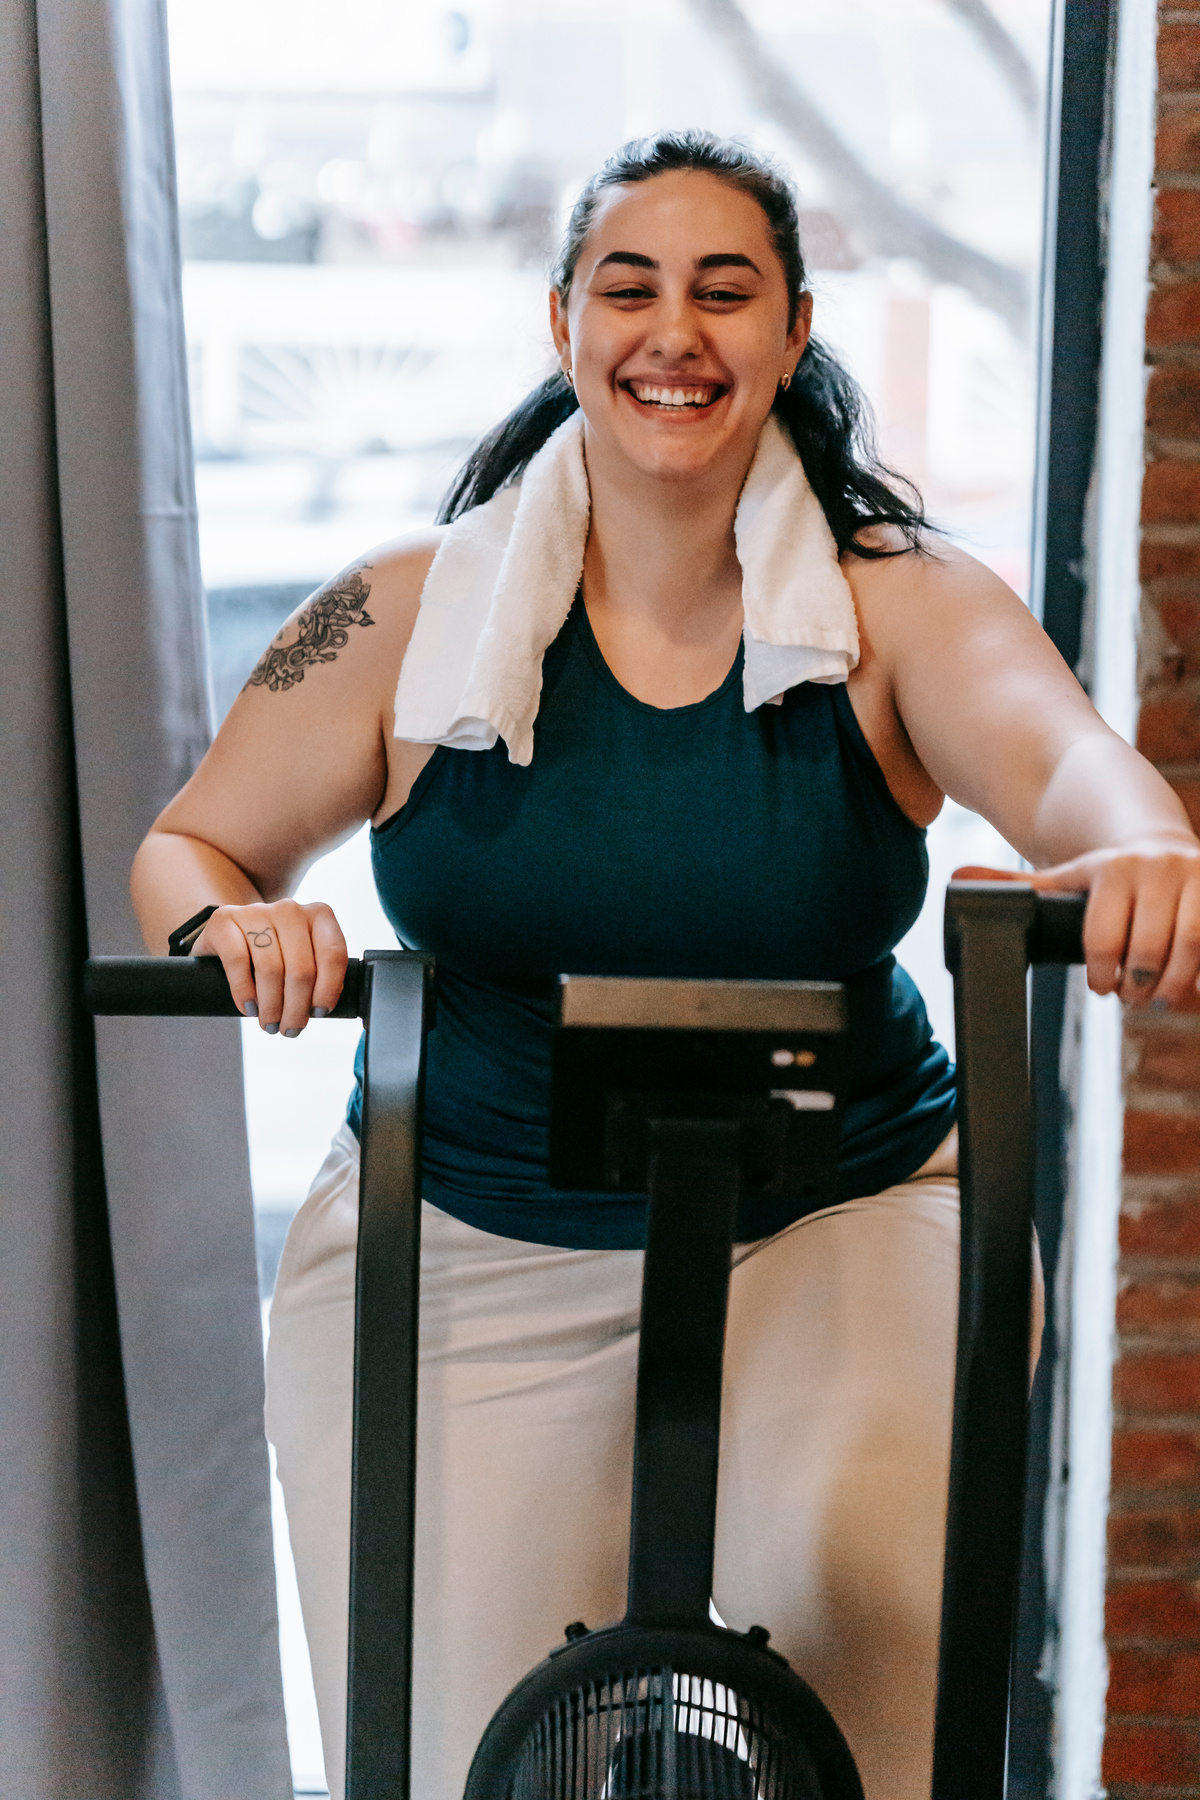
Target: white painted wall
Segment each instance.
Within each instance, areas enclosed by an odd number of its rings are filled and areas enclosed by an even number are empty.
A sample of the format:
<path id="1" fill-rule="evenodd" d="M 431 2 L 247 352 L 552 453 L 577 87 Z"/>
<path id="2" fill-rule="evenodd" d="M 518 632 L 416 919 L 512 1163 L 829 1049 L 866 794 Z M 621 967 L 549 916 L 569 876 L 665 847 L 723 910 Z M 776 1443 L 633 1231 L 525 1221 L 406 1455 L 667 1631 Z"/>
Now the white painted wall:
<path id="1" fill-rule="evenodd" d="M 1118 1002 L 1088 994 L 1082 1000 L 1077 1119 L 1073 1146 L 1068 1255 L 1063 1257 L 1065 1315 L 1070 1321 L 1069 1375 L 1066 1396 L 1065 1447 L 1069 1478 L 1059 1519 L 1061 1538 L 1060 1642 L 1056 1790 L 1057 1800 L 1090 1800 L 1103 1793 L 1100 1776 L 1107 1666 L 1104 1638 L 1105 1545 L 1111 1447 L 1111 1395 L 1121 1168 L 1121 1017 Z M 1157 16 L 1146 0 L 1119 0 L 1108 206 L 1108 256 L 1097 465 L 1093 485 L 1089 561 L 1090 656 L 1094 702 L 1111 726 L 1132 742 L 1136 727 L 1136 645 L 1139 535 L 1145 387 L 1144 328 L 1152 202 Z"/>

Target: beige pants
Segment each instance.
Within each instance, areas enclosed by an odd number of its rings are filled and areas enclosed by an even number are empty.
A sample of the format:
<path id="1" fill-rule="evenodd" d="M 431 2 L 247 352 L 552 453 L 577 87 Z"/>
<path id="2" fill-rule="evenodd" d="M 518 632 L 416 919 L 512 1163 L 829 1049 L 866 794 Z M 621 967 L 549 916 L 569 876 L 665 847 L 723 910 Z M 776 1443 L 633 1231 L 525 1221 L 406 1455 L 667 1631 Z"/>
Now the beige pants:
<path id="1" fill-rule="evenodd" d="M 859 1763 L 868 1800 L 928 1800 L 956 1322 L 958 1209 L 952 1150 L 902 1186 L 812 1215 L 763 1243 L 738 1249 L 730 1296 L 714 1601 L 725 1623 L 742 1630 L 757 1622 L 833 1710 Z M 641 1253 L 568 1250 L 512 1241 L 469 1228 L 426 1203 L 423 1220 L 413 1800 L 460 1800 L 474 1746 L 506 1693 L 578 1617 L 595 1627 L 624 1613 Z M 270 1320 L 267 1418 L 284 1492 L 313 1669 L 331 1796 L 343 1794 L 357 1143 L 343 1127 L 287 1238 Z"/>

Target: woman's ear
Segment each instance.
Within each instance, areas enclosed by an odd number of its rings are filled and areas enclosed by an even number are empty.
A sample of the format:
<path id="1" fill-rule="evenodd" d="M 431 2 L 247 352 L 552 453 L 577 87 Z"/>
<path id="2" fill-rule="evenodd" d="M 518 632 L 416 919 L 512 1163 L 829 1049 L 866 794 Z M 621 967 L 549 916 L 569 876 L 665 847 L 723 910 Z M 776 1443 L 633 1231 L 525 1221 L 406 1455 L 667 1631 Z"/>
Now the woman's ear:
<path id="1" fill-rule="evenodd" d="M 566 304 L 556 289 L 551 289 L 549 295 L 549 315 L 551 332 L 557 354 L 560 360 L 570 362 L 570 339 Z"/>
<path id="2" fill-rule="evenodd" d="M 813 297 L 811 292 L 805 291 L 799 296 L 796 319 L 788 335 L 787 344 L 788 353 L 798 361 L 806 346 L 811 332 L 813 307 Z"/>

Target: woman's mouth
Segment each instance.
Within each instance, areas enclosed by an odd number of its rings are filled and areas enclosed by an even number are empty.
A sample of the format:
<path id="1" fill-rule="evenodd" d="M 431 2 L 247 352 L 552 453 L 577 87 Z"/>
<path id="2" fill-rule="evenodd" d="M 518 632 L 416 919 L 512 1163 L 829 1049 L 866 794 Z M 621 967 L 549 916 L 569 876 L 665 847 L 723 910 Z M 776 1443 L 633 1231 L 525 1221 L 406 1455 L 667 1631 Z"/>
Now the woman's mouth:
<path id="1" fill-rule="evenodd" d="M 634 380 L 629 380 L 620 385 L 642 406 L 668 413 L 678 413 L 701 410 L 710 406 L 727 390 L 716 383 L 669 386 Z"/>

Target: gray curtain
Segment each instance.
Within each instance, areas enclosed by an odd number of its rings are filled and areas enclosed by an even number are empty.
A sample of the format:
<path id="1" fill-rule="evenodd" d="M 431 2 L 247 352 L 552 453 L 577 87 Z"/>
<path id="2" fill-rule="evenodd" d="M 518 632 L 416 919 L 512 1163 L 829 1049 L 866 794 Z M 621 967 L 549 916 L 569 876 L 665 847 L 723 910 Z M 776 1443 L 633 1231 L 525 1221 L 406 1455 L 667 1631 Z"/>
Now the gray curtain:
<path id="1" fill-rule="evenodd" d="M 80 957 L 141 950 L 128 899 L 128 865 L 146 825 L 190 772 L 208 737 L 208 708 L 183 342 L 165 26 L 161 0 L 0 0 L 0 579 L 5 675 L 0 734 L 0 996 L 0 1078 L 0 1800 L 276 1800 L 290 1793 L 280 1682 L 262 1402 L 261 1346 L 237 1026 L 205 1021 L 87 1021 L 73 1002 Z"/>

